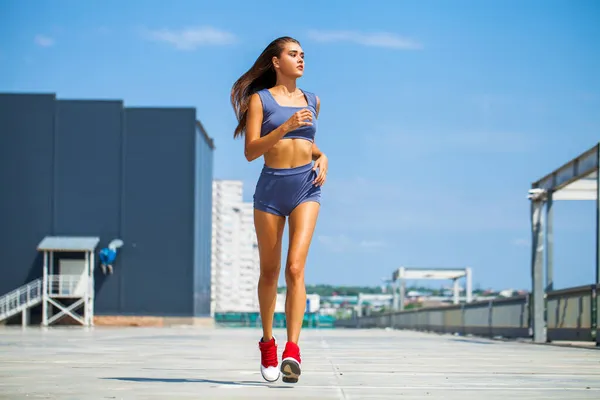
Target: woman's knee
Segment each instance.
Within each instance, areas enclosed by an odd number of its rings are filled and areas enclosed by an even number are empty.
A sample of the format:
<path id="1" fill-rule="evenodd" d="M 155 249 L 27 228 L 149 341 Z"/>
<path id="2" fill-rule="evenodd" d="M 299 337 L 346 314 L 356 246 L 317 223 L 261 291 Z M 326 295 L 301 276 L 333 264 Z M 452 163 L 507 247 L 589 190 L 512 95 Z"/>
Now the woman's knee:
<path id="1" fill-rule="evenodd" d="M 268 284 L 277 285 L 279 278 L 279 266 L 275 265 L 266 268 L 265 267 L 261 268 L 260 277 L 260 279 L 263 283 Z"/>
<path id="2" fill-rule="evenodd" d="M 304 270 L 305 270 L 303 262 L 297 261 L 291 260 L 293 261 L 288 262 L 286 266 L 286 278 L 294 281 L 298 281 L 304 279 Z"/>

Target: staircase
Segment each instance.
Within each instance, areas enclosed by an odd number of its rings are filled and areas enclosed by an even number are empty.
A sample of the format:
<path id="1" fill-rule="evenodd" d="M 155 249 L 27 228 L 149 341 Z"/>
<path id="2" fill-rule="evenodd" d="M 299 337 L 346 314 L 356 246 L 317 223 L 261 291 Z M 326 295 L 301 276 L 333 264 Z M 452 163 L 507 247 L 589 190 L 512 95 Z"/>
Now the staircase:
<path id="1" fill-rule="evenodd" d="M 17 314 L 29 308 L 42 302 L 42 279 L 37 279 L 0 297 L 0 321 L 1 321 Z"/>

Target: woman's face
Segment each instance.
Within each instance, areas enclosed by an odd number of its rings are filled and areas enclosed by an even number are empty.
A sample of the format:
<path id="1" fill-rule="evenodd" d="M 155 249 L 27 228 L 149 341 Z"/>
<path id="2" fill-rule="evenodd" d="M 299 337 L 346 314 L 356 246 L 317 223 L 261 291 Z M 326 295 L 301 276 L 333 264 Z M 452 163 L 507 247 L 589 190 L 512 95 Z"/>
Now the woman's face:
<path id="1" fill-rule="evenodd" d="M 286 42 L 284 48 L 279 57 L 273 59 L 273 63 L 277 71 L 285 76 L 297 78 L 302 76 L 304 71 L 304 52 L 299 44 L 292 42 Z"/>

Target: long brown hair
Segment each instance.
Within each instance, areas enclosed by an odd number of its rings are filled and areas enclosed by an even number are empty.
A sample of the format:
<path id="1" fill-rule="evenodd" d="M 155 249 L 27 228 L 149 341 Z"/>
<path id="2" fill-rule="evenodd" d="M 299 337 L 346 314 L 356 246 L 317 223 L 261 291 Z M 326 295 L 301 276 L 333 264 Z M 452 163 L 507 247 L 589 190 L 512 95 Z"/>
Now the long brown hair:
<path id="1" fill-rule="evenodd" d="M 274 40 L 264 49 L 251 68 L 238 79 L 234 84 L 231 91 L 231 103 L 234 109 L 238 123 L 234 132 L 234 138 L 244 133 L 246 126 L 248 105 L 250 97 L 259 90 L 272 87 L 276 84 L 276 72 L 271 61 L 273 57 L 279 57 L 284 48 L 285 44 L 289 42 L 300 44 L 297 40 L 290 37 L 284 36 Z"/>

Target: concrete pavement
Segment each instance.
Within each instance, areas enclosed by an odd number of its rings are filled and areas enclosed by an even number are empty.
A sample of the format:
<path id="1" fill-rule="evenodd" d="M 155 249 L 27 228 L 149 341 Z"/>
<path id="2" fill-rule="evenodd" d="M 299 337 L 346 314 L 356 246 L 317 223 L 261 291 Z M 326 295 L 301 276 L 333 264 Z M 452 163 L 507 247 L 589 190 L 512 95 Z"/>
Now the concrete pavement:
<path id="1" fill-rule="evenodd" d="M 299 383 L 293 385 L 280 382 L 268 384 L 260 377 L 257 341 L 261 333 L 255 329 L 238 329 L 179 327 L 165 328 L 31 328 L 27 329 L 0 327 L 0 398 L 5 399 L 218 399 L 446 399 L 600 399 L 600 350 L 535 345 L 451 336 L 387 330 L 303 330 L 301 338 L 303 373 Z M 275 331 L 280 342 L 279 355 L 284 349 L 285 331 Z"/>

